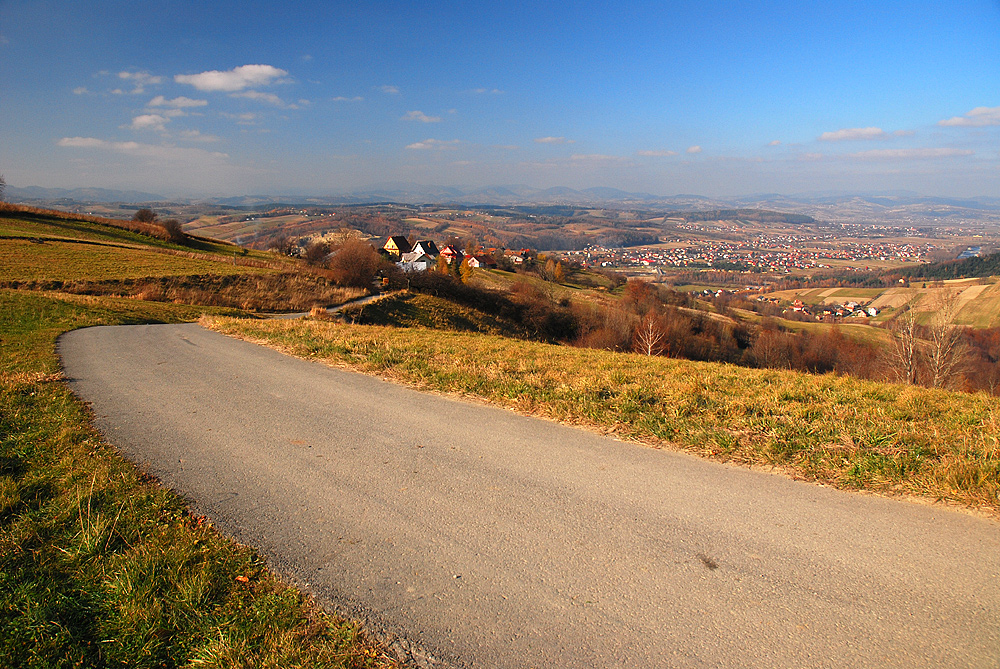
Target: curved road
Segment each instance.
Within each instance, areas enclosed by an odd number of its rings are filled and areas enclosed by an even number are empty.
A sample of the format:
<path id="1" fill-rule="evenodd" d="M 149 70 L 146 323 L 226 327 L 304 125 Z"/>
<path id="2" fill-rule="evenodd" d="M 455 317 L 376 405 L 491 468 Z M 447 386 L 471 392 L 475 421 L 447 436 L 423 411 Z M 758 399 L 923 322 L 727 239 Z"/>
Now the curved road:
<path id="1" fill-rule="evenodd" d="M 409 390 L 380 380 L 296 359 L 192 325 L 94 328 L 71 332 L 60 339 L 60 352 L 74 391 L 93 405 L 99 429 L 130 458 L 180 492 L 227 533 L 260 549 L 275 566 L 329 605 L 362 617 L 401 648 L 413 648 L 420 663 L 478 667 L 996 667 L 1000 661 L 1000 523 L 955 512 L 832 489 L 638 446 L 500 410 Z"/>

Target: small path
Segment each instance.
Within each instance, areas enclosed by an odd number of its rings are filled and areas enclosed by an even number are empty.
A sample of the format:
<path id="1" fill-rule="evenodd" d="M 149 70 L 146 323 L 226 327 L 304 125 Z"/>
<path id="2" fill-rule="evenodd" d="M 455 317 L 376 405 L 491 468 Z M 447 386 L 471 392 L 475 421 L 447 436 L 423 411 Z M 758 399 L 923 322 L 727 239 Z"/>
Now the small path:
<path id="1" fill-rule="evenodd" d="M 336 306 L 325 308 L 328 315 L 337 315 L 344 307 L 359 305 L 365 305 L 394 294 L 399 291 L 375 294 L 353 299 Z M 286 319 L 288 320 L 301 318 L 309 316 L 311 312 L 297 312 L 285 314 L 261 314 L 270 319 Z"/>

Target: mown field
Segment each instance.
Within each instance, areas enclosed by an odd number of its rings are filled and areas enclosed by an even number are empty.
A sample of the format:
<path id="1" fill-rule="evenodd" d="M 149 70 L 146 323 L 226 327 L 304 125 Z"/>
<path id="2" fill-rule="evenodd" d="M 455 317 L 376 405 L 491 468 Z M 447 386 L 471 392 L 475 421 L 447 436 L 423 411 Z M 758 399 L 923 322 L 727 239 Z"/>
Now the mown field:
<path id="1" fill-rule="evenodd" d="M 977 328 L 1000 327 L 1000 279 L 993 277 L 985 279 L 961 279 L 936 282 L 914 280 L 908 287 L 898 286 L 882 289 L 844 288 L 813 288 L 798 290 L 778 291 L 767 295 L 791 302 L 798 299 L 807 305 L 832 304 L 844 304 L 849 301 L 874 306 L 883 312 L 873 320 L 877 323 L 883 321 L 907 306 L 913 310 L 918 322 L 929 323 L 942 309 L 942 305 L 954 303 L 952 324 Z"/>
<path id="2" fill-rule="evenodd" d="M 549 345 L 479 334 L 308 322 L 249 321 L 230 318 L 208 318 L 203 322 L 217 331 L 273 346 L 288 353 L 383 376 L 420 388 L 479 398 L 527 414 L 544 416 L 660 447 L 678 448 L 715 459 L 775 468 L 795 476 L 844 488 L 956 503 L 994 515 L 1000 513 L 1000 404 L 997 398 L 867 381 L 831 375 L 819 376 Z"/>

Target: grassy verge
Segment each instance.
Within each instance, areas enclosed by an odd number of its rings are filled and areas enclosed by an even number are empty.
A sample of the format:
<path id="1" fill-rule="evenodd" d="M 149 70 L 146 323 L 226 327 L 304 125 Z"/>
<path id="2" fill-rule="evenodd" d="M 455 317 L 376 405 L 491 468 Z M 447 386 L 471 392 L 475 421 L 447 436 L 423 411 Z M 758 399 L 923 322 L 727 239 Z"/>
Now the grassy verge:
<path id="1" fill-rule="evenodd" d="M 140 475 L 92 430 L 86 410 L 61 380 L 54 342 L 60 333 L 87 325 L 194 320 L 205 308 L 117 299 L 58 295 L 0 290 L 0 665 L 14 667 L 95 666 L 173 667 L 385 667 L 376 647 L 364 640 L 354 625 L 330 619 L 270 574 L 256 552 L 223 539 L 204 519 L 189 516 L 181 499 Z"/>
<path id="2" fill-rule="evenodd" d="M 365 305 L 349 306 L 341 310 L 346 321 L 368 325 L 390 325 L 400 327 L 425 327 L 446 330 L 479 332 L 509 336 L 528 337 L 528 331 L 516 323 L 430 295 L 401 291 Z"/>
<path id="3" fill-rule="evenodd" d="M 795 476 L 847 488 L 951 501 L 998 516 L 1000 510 L 1000 400 L 982 394 L 974 395 L 864 381 L 848 377 L 819 376 L 555 346 L 478 334 L 309 322 L 250 321 L 220 317 L 204 319 L 215 330 L 271 345 L 298 356 L 314 358 L 391 378 L 420 388 L 474 396 L 515 410 L 606 431 L 653 445 L 669 445 L 719 460 L 776 467 Z"/>

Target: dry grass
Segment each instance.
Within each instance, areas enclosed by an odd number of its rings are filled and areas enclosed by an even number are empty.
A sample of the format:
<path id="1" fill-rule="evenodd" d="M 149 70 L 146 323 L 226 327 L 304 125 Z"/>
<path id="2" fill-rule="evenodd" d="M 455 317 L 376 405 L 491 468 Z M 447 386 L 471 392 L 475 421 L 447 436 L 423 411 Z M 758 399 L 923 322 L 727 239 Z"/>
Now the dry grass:
<path id="1" fill-rule="evenodd" d="M 1000 505 L 1000 400 L 982 394 L 970 395 L 833 376 L 818 376 L 548 345 L 478 334 L 321 323 L 257 322 L 226 318 L 211 318 L 204 321 L 213 329 L 276 347 L 288 353 L 387 377 L 419 388 L 471 396 L 527 414 L 538 415 L 607 432 L 652 445 L 673 447 L 720 460 L 775 467 L 792 475 L 841 487 L 955 502 L 996 515 Z"/>

